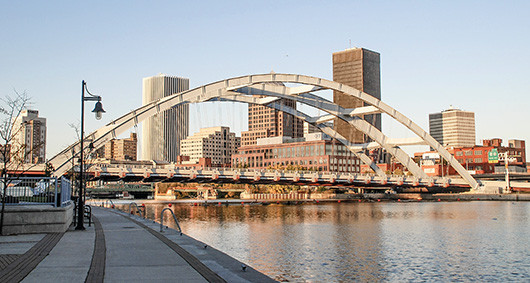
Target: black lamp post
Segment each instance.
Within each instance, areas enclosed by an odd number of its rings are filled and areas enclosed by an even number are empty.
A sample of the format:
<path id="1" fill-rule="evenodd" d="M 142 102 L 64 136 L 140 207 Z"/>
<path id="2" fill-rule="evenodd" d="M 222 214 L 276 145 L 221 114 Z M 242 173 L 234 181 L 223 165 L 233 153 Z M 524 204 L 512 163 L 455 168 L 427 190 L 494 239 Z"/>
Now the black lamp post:
<path id="1" fill-rule="evenodd" d="M 78 199 L 78 215 L 76 230 L 84 230 L 84 203 L 85 199 L 83 175 L 84 175 L 84 101 L 97 101 L 94 110 L 91 111 L 95 113 L 96 120 L 100 120 L 102 116 L 102 113 L 106 113 L 103 109 L 100 96 L 94 95 L 89 92 L 86 86 L 86 83 L 83 79 L 82 84 L 81 107 L 81 121 L 80 154 L 79 194 Z M 85 96 L 85 91 L 90 95 L 91 96 Z"/>

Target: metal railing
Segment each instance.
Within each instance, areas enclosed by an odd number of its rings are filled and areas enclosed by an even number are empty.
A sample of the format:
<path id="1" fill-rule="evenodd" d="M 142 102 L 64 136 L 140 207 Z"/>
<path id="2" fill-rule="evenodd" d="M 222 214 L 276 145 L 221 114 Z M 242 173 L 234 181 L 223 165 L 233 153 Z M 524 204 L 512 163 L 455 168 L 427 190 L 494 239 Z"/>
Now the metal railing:
<path id="1" fill-rule="evenodd" d="M 90 205 L 86 205 L 85 203 L 84 210 L 85 210 L 84 213 L 84 217 L 87 218 L 88 218 L 89 222 L 89 227 L 91 226 L 92 220 L 92 209 Z"/>
<path id="2" fill-rule="evenodd" d="M 107 205 L 109 204 L 110 201 L 110 206 L 109 206 L 110 208 L 114 208 L 115 206 L 113 202 L 111 201 L 113 200 L 108 199 L 103 203 L 102 204 L 103 207 L 108 207 Z"/>
<path id="3" fill-rule="evenodd" d="M 64 206 L 68 205 L 71 201 L 72 191 L 72 185 L 71 181 L 64 177 L 59 178 L 60 184 L 60 203 L 61 207 Z"/>
<path id="4" fill-rule="evenodd" d="M 5 192 L 6 196 L 6 204 L 11 205 L 28 205 L 45 204 L 52 205 L 56 207 L 62 207 L 68 205 L 71 200 L 71 195 L 72 189 L 71 182 L 67 179 L 63 177 L 59 178 L 53 177 L 11 177 L 6 180 L 0 179 L 0 195 L 4 194 L 4 186 L 6 186 Z"/>
<path id="5" fill-rule="evenodd" d="M 135 202 L 131 202 L 129 205 L 129 214 L 133 214 L 132 207 L 133 203 L 136 208 L 136 211 L 139 212 L 139 213 L 142 218 L 145 218 L 145 214 L 144 213 Z"/>
<path id="6" fill-rule="evenodd" d="M 83 219 L 88 219 L 89 226 L 91 226 L 92 220 L 92 208 L 90 205 L 86 204 L 84 206 Z M 73 222 L 73 226 L 76 226 L 78 217 L 77 216 L 78 212 L 77 205 L 77 201 L 74 201 L 74 209 Z"/>
<path id="7" fill-rule="evenodd" d="M 183 235 L 181 228 L 177 219 L 172 209 L 170 208 L 164 208 L 161 212 L 160 220 L 161 218 L 160 225 L 160 232 L 163 232 L 164 221 L 163 218 L 164 213 L 166 210 L 170 211 L 177 226 L 179 232 L 182 237 L 182 233 Z"/>

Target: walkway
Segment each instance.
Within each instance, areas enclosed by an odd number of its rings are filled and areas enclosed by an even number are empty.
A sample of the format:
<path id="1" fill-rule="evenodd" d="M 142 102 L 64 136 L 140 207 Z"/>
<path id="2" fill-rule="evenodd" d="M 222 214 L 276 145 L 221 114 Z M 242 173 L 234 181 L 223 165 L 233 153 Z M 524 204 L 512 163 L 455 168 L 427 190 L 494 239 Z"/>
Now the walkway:
<path id="1" fill-rule="evenodd" d="M 86 231 L 69 230 L 65 233 L 6 236 L 0 237 L 0 282 L 127 282 L 163 281 L 178 282 L 272 282 L 273 280 L 249 267 L 242 268 L 243 264 L 221 252 L 189 237 L 171 229 L 165 229 L 163 233 L 158 232 L 159 224 L 114 210 L 93 207 L 94 222 L 91 226 L 85 225 Z"/>

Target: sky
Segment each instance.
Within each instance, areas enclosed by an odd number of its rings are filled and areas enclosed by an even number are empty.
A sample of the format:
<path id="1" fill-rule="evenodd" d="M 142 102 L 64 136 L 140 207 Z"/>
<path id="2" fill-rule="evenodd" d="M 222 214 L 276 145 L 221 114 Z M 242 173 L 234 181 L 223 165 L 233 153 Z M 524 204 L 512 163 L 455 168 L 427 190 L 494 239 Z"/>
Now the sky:
<path id="1" fill-rule="evenodd" d="M 103 106 L 107 112 L 99 122 L 87 113 L 84 131 L 88 133 L 142 105 L 142 78 L 156 75 L 160 73 L 189 78 L 191 88 L 232 77 L 259 73 L 294 73 L 332 79 L 331 53 L 353 47 L 362 47 L 381 53 L 381 89 L 382 100 L 410 118 L 428 132 L 428 115 L 451 107 L 475 112 L 477 143 L 490 138 L 530 140 L 530 36 L 530 2 L 526 1 L 1 1 L 0 13 L 0 96 L 13 95 L 15 91 L 27 93 L 40 116 L 47 118 L 47 155 L 48 159 L 76 140 L 76 133 L 68 124 L 78 124 L 80 120 L 81 81 L 85 80 L 90 91 L 103 97 Z M 227 125 L 239 133 L 247 128 L 247 106 L 233 103 L 194 105 L 190 107 L 191 134 L 206 126 Z M 411 137 L 410 133 L 385 116 L 382 130 L 390 137 Z M 94 106 L 87 101 L 86 108 L 90 112 Z"/>

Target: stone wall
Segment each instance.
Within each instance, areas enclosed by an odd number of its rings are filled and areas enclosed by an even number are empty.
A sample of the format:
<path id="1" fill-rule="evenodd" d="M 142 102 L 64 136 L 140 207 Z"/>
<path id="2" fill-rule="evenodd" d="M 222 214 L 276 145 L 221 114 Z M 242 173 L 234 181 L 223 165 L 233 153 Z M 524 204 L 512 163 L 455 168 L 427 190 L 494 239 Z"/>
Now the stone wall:
<path id="1" fill-rule="evenodd" d="M 53 207 L 49 205 L 18 205 L 14 206 L 6 205 L 5 210 L 4 220 L 3 235 L 42 233 L 54 233 L 65 232 L 71 224 L 73 219 L 73 210 L 74 206 L 72 203 L 64 207 Z"/>

